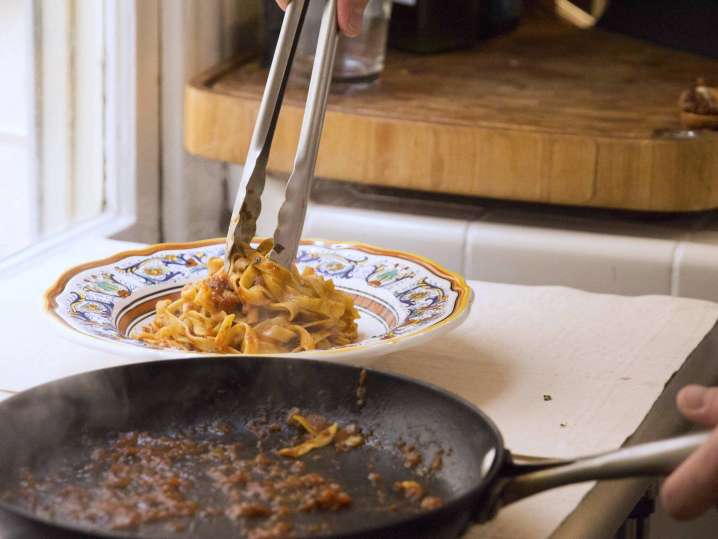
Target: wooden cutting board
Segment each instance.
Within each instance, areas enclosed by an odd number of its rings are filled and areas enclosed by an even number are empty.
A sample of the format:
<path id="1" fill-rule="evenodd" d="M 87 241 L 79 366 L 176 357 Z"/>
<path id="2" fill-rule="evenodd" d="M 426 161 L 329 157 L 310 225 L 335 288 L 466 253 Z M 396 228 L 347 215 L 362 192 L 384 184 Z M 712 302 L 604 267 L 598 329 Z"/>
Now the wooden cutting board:
<path id="1" fill-rule="evenodd" d="M 428 191 L 547 203 L 657 211 L 692 211 L 718 207 L 718 133 L 706 131 L 687 132 L 681 129 L 676 102 L 682 90 L 692 85 L 697 77 L 718 78 L 718 61 L 674 51 L 597 29 L 581 30 L 552 19 L 538 18 L 525 20 L 516 32 L 484 43 L 471 50 L 428 56 L 389 51 L 386 68 L 379 82 L 365 89 L 339 89 L 330 97 L 316 174 L 325 178 Z M 229 60 L 192 80 L 186 88 L 185 142 L 188 152 L 212 159 L 241 163 L 245 157 L 266 75 L 252 57 Z M 289 84 L 272 151 L 269 168 L 284 172 L 291 170 L 306 92 L 299 84 Z"/>

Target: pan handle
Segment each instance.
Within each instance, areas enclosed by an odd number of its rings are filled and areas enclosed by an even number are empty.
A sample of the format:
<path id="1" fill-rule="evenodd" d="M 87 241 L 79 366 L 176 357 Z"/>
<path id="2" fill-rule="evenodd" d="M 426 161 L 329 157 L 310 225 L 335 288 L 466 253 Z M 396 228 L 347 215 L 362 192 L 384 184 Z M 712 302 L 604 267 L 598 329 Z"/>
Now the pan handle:
<path id="1" fill-rule="evenodd" d="M 520 463 L 510 457 L 491 493 L 488 502 L 478 516 L 480 522 L 490 520 L 501 507 L 537 493 L 564 485 L 594 480 L 618 479 L 639 476 L 666 476 L 681 464 L 688 456 L 708 439 L 710 432 L 700 432 L 624 448 L 608 452 L 567 461 L 555 460 L 538 460 L 528 463 Z"/>

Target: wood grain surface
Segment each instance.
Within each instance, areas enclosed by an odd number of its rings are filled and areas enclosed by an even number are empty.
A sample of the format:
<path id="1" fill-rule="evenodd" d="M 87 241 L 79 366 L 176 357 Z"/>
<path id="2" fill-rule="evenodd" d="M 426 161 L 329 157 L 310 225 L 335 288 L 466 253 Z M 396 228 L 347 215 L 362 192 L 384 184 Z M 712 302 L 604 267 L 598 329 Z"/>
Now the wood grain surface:
<path id="1" fill-rule="evenodd" d="M 428 56 L 389 51 L 386 68 L 379 82 L 366 88 L 336 88 L 330 98 L 317 169 L 320 177 L 413 189 L 538 202 L 658 211 L 689 211 L 718 207 L 718 133 L 703 130 L 687 135 L 681 126 L 677 105 L 678 95 L 699 77 L 718 76 L 718 61 L 673 51 L 597 29 L 581 30 L 548 18 L 534 18 L 524 21 L 516 32 L 484 43 L 472 50 Z M 228 61 L 194 79 L 186 88 L 185 145 L 191 153 L 223 161 L 243 163 L 267 73 L 248 57 Z M 296 81 L 288 88 L 270 160 L 270 168 L 285 172 L 291 169 L 302 115 L 305 91 Z"/>

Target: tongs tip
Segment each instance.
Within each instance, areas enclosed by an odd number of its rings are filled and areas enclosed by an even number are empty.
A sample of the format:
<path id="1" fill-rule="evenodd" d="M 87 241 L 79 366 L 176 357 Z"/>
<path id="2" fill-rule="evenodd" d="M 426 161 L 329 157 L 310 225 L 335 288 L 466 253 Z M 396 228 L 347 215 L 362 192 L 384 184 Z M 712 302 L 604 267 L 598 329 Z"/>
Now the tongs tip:
<path id="1" fill-rule="evenodd" d="M 274 235 L 274 248 L 270 257 L 288 268 L 294 260 L 303 227 L 307 204 L 312 184 L 334 60 L 338 35 L 336 19 L 337 13 L 337 0 L 328 0 L 323 14 L 297 153 Z M 262 97 L 246 163 L 228 231 L 225 256 L 225 268 L 229 268 L 231 258 L 234 254 L 238 242 L 250 243 L 256 230 L 256 222 L 261 210 L 261 196 L 266 178 L 266 165 L 293 58 L 309 0 L 292 0 L 287 8 L 264 93 Z"/>

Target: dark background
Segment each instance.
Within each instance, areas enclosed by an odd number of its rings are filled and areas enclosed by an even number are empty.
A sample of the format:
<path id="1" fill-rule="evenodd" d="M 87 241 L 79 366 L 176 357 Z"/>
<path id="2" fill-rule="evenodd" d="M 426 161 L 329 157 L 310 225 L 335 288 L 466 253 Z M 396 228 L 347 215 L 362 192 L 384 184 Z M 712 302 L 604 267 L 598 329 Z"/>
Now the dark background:
<path id="1" fill-rule="evenodd" d="M 718 0 L 612 0 L 597 26 L 619 32 L 666 46 L 712 57 L 718 59 Z M 718 80 L 718 72 L 713 76 Z"/>

